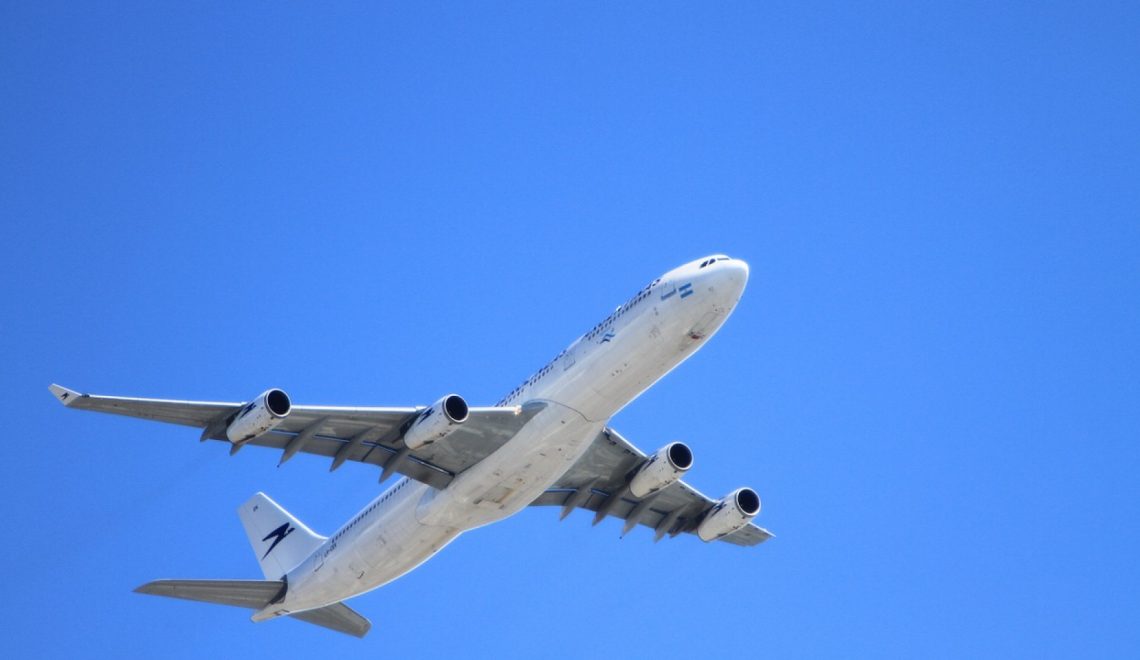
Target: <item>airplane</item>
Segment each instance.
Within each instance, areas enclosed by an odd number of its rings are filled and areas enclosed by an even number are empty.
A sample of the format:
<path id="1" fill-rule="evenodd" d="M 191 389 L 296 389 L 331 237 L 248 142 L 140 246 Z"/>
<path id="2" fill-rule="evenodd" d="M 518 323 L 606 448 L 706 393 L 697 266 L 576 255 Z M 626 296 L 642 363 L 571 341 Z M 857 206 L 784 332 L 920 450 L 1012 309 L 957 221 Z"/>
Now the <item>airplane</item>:
<path id="1" fill-rule="evenodd" d="M 773 535 L 752 522 L 762 504 L 752 488 L 740 487 L 714 501 L 680 479 L 693 466 L 693 452 L 683 442 L 672 442 L 647 456 L 608 425 L 610 418 L 704 345 L 736 308 L 747 282 L 750 268 L 744 261 L 717 254 L 683 264 L 652 281 L 491 407 L 472 407 L 460 395 L 447 394 L 428 407 L 347 407 L 294 405 L 284 391 L 274 388 L 245 403 L 202 402 L 88 395 L 54 384 L 48 389 L 67 407 L 203 428 L 200 439 L 227 442 L 232 455 L 248 445 L 280 449 L 280 466 L 300 452 L 331 458 L 330 471 L 350 460 L 379 466 L 381 484 L 396 473 L 404 476 L 329 537 L 320 536 L 260 491 L 237 510 L 265 580 L 156 580 L 138 587 L 137 592 L 254 609 L 254 623 L 285 616 L 363 638 L 372 624 L 342 602 L 397 579 L 423 563 L 465 531 L 499 521 L 531 506 L 560 506 L 562 520 L 579 507 L 594 512 L 594 525 L 611 515 L 624 520 L 623 536 L 639 525 L 653 529 L 656 541 L 690 532 L 702 539 L 752 547 Z"/>

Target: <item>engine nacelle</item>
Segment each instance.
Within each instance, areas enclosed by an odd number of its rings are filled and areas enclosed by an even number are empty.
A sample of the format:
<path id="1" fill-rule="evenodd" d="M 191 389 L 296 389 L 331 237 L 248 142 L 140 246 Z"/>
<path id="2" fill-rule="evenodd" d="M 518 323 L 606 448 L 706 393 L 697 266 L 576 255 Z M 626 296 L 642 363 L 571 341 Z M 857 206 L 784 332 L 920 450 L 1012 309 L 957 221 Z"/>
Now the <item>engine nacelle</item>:
<path id="1" fill-rule="evenodd" d="M 756 492 L 749 488 L 744 487 L 732 492 L 717 503 L 700 524 L 697 530 L 698 536 L 705 541 L 712 541 L 732 533 L 743 527 L 758 514 L 761 508 L 760 499 Z"/>
<path id="2" fill-rule="evenodd" d="M 454 394 L 443 397 L 421 413 L 404 432 L 404 444 L 414 451 L 429 445 L 436 441 L 445 437 L 457 429 L 459 425 L 467 420 L 469 409 L 467 404 L 463 398 Z"/>
<path id="3" fill-rule="evenodd" d="M 291 403 L 287 394 L 279 389 L 269 389 L 241 408 L 226 430 L 226 436 L 232 444 L 241 444 L 274 428 L 286 418 L 291 409 Z"/>
<path id="4" fill-rule="evenodd" d="M 693 466 L 693 455 L 690 449 L 682 442 L 673 442 L 657 451 L 640 467 L 630 482 L 630 491 L 636 498 L 643 498 L 650 494 L 668 486 L 675 482 Z"/>

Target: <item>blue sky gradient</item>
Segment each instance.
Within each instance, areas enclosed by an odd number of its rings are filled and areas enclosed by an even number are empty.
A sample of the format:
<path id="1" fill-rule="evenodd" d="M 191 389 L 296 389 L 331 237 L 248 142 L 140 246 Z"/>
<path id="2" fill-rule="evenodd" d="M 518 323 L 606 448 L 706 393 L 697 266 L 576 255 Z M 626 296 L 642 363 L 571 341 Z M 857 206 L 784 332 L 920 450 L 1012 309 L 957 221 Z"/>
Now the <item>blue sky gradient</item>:
<path id="1" fill-rule="evenodd" d="M 0 349 L 9 433 L 0 448 L 3 656 L 421 656 L 1134 657 L 1140 652 L 1140 525 L 1140 12 L 1134 3 L 798 3 L 794 4 L 550 3 L 273 5 L 37 2 L 0 5 L 0 219 Z M 378 470 L 300 456 L 278 469 L 276 452 L 198 444 L 194 430 L 63 410 L 45 390 L 51 381 L 94 393 L 238 401 L 279 386 L 301 404 L 420 405 L 456 390 L 476 404 L 491 404 L 662 271 L 715 251 L 749 260 L 753 276 L 738 311 L 706 348 L 619 415 L 613 425 L 646 451 L 683 438 L 697 455 L 688 481 L 710 495 L 751 484 L 765 501 L 759 521 L 778 537 L 754 550 L 681 538 L 654 545 L 644 528 L 619 541 L 620 524 L 538 508 L 467 535 L 409 576 L 350 603 L 375 623 L 364 642 L 291 620 L 250 625 L 247 611 L 133 595 L 132 588 L 157 577 L 260 577 L 234 509 L 262 489 L 319 532 L 330 532 L 378 493 Z"/>

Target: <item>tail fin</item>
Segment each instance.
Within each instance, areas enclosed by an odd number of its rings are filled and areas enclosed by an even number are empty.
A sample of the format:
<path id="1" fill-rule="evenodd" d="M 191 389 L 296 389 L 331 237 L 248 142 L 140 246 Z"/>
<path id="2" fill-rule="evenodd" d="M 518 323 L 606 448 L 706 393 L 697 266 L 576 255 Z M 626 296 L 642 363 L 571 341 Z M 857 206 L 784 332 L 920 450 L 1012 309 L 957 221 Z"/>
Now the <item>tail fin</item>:
<path id="1" fill-rule="evenodd" d="M 265 577 L 271 580 L 278 580 L 314 552 L 327 539 L 316 534 L 263 493 L 258 492 L 237 510 Z"/>

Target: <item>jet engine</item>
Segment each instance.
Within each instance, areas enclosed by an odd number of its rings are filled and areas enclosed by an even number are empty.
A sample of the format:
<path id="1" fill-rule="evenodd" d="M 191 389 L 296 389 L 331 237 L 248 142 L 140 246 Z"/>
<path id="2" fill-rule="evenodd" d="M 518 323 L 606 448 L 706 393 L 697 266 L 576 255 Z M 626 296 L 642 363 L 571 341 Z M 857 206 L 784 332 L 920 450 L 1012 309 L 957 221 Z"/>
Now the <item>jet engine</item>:
<path id="1" fill-rule="evenodd" d="M 755 491 L 744 486 L 734 491 L 719 501 L 710 511 L 699 525 L 697 531 L 698 536 L 705 541 L 713 541 L 729 534 L 745 526 L 754 517 L 758 514 L 761 508 L 760 498 Z"/>
<path id="2" fill-rule="evenodd" d="M 242 407 L 226 429 L 226 435 L 230 442 L 236 445 L 243 443 L 272 429 L 284 420 L 291 410 L 291 403 L 287 394 L 279 389 L 270 389 Z"/>
<path id="3" fill-rule="evenodd" d="M 643 463 L 630 482 L 630 491 L 635 497 L 642 498 L 672 484 L 691 468 L 693 463 L 693 455 L 690 449 L 682 442 L 673 442 L 659 450 Z"/>
<path id="4" fill-rule="evenodd" d="M 452 394 L 443 397 L 421 413 L 411 424 L 404 433 L 404 442 L 406 446 L 415 451 L 445 437 L 457 429 L 459 425 L 465 422 L 468 417 L 469 407 L 463 398 L 458 395 Z"/>

